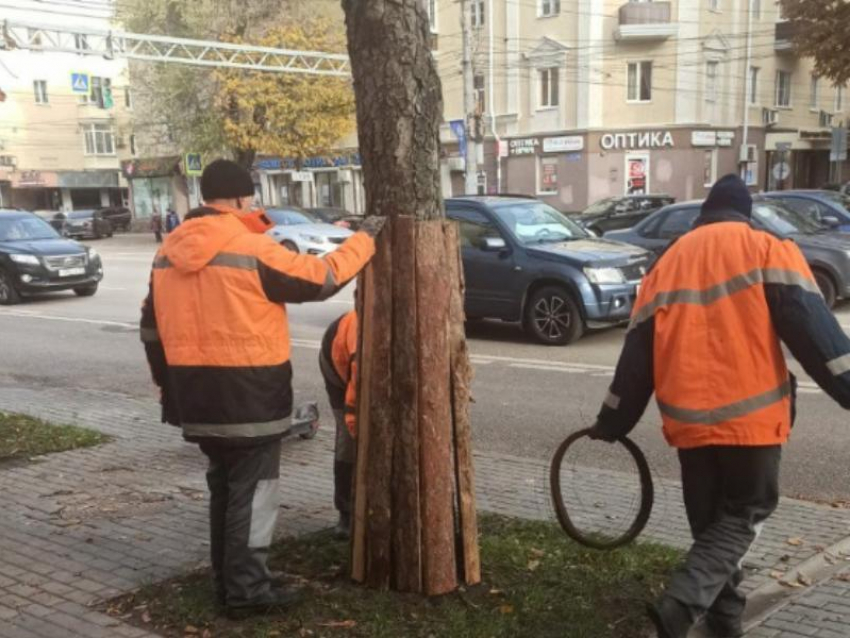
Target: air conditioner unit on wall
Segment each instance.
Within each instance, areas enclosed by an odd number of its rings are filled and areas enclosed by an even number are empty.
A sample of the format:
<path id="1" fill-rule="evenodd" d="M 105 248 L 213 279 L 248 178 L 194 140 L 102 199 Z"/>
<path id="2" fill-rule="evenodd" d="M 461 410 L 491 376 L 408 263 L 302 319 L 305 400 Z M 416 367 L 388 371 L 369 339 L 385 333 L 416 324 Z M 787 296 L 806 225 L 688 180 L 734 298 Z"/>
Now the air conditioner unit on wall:
<path id="1" fill-rule="evenodd" d="M 758 150 L 756 145 L 752 144 L 746 144 L 740 146 L 739 159 L 739 163 L 749 163 L 756 162 L 757 158 Z"/>
<path id="2" fill-rule="evenodd" d="M 449 157 L 447 162 L 449 170 L 452 172 L 464 172 L 466 169 L 466 165 L 465 158 L 461 157 Z"/>
<path id="3" fill-rule="evenodd" d="M 766 126 L 770 126 L 774 125 L 778 123 L 778 111 L 774 109 L 764 108 L 762 110 L 762 123 Z"/>

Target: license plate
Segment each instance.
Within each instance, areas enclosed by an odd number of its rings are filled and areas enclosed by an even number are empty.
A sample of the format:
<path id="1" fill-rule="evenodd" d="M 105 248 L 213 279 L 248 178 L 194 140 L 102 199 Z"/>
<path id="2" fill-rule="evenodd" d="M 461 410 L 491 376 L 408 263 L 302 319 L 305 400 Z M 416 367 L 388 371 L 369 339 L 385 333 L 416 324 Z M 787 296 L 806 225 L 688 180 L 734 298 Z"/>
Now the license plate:
<path id="1" fill-rule="evenodd" d="M 85 268 L 81 267 L 76 268 L 60 269 L 58 273 L 60 277 L 68 277 L 84 275 L 85 273 Z"/>

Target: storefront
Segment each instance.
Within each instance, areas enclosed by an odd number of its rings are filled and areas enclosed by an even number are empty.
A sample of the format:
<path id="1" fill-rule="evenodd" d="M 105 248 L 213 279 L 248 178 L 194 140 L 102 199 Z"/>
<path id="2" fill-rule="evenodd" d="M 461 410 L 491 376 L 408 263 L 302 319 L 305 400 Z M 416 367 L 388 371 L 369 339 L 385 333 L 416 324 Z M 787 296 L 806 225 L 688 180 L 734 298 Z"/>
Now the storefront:
<path id="1" fill-rule="evenodd" d="M 767 160 L 765 166 L 765 181 L 767 190 L 810 189 L 819 189 L 833 182 L 843 182 L 850 178 L 850 163 L 844 161 L 839 165 L 831 160 L 832 132 L 827 130 L 803 131 L 770 132 L 766 139 Z"/>
<path id="2" fill-rule="evenodd" d="M 57 173 L 57 181 L 62 193 L 63 208 L 68 209 L 70 200 L 70 208 L 74 210 L 124 206 L 128 199 L 128 191 L 118 171 L 98 170 L 96 171 L 66 171 Z"/>
<path id="3" fill-rule="evenodd" d="M 720 175 L 738 171 L 740 131 L 729 129 L 703 129 L 681 128 L 614 131 L 609 132 L 597 131 L 506 139 L 505 179 L 506 191 L 533 195 L 566 212 L 580 211 L 590 204 L 603 198 L 626 194 L 665 193 L 682 200 L 702 198 Z M 757 132 L 750 137 L 753 147 L 748 173 L 751 186 L 758 187 L 760 151 L 764 143 L 758 144 Z"/>
<path id="4" fill-rule="evenodd" d="M 182 170 L 182 163 L 179 157 L 165 157 L 134 160 L 122 162 L 122 169 L 130 184 L 130 207 L 135 218 L 140 219 L 150 218 L 155 211 L 164 215 L 168 209 L 174 209 L 182 218 L 189 210 L 189 188 Z"/>
<path id="5" fill-rule="evenodd" d="M 63 210 L 62 193 L 58 186 L 58 176 L 55 172 L 23 170 L 10 173 L 9 206 L 30 210 Z"/>

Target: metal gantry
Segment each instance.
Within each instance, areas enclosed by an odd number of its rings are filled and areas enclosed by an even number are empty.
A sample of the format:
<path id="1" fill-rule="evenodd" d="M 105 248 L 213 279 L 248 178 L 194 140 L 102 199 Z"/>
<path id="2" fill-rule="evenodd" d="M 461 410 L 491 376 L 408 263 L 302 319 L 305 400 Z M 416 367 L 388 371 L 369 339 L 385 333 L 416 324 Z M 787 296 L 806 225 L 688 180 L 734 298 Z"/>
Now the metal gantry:
<path id="1" fill-rule="evenodd" d="M 0 36 L 0 51 L 18 49 L 72 53 L 113 59 L 122 58 L 155 62 L 178 63 L 195 66 L 240 69 L 271 72 L 350 77 L 350 66 L 348 56 L 342 54 L 282 49 L 221 42 L 74 27 L 51 26 L 4 19 Z"/>

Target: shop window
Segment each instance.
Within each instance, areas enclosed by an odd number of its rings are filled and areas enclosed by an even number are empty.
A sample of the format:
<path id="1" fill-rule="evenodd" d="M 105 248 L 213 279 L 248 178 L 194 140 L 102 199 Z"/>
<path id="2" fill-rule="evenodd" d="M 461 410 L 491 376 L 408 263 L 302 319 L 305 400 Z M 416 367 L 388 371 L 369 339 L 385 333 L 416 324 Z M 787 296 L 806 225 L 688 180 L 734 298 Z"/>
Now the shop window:
<path id="1" fill-rule="evenodd" d="M 541 69 L 538 72 L 540 91 L 540 108 L 549 108 L 559 106 L 559 69 L 555 67 Z"/>
<path id="2" fill-rule="evenodd" d="M 652 98 L 652 73 L 653 67 L 651 61 L 642 61 L 628 64 L 628 89 L 627 100 L 630 102 L 649 102 Z"/>
<path id="3" fill-rule="evenodd" d="M 539 157 L 538 174 L 538 194 L 552 194 L 557 193 L 558 187 L 558 157 Z"/>
<path id="4" fill-rule="evenodd" d="M 47 88 L 47 82 L 44 80 L 35 80 L 33 83 L 35 102 L 37 104 L 48 104 L 49 102 Z"/>
<path id="5" fill-rule="evenodd" d="M 539 0 L 539 9 L 538 13 L 540 17 L 548 17 L 560 14 L 560 0 Z"/>
<path id="6" fill-rule="evenodd" d="M 776 74 L 776 83 L 775 106 L 786 108 L 791 108 L 791 87 L 792 75 L 790 72 L 779 70 Z"/>
<path id="7" fill-rule="evenodd" d="M 92 156 L 111 156 L 115 155 L 115 145 L 114 132 L 111 126 L 104 124 L 88 124 L 83 126 L 85 139 L 85 154 Z"/>

